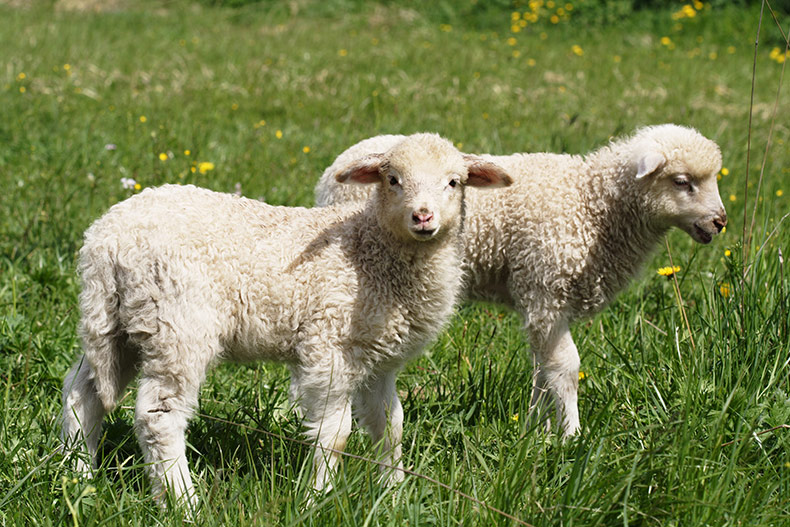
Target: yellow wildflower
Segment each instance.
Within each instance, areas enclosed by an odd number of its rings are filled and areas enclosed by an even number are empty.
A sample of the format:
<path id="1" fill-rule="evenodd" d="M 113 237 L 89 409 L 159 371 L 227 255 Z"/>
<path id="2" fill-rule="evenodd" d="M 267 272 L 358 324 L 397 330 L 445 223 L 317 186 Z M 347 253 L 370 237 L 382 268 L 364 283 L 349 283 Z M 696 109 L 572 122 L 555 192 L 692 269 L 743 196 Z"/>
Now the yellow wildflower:
<path id="1" fill-rule="evenodd" d="M 719 290 L 721 295 L 725 297 L 728 297 L 731 293 L 731 287 L 729 283 L 721 283 L 719 286 Z"/>
<path id="2" fill-rule="evenodd" d="M 672 42 L 670 38 L 667 36 L 662 36 L 660 40 L 661 44 L 665 46 L 669 46 Z"/>
<path id="3" fill-rule="evenodd" d="M 584 372 L 580 370 L 578 373 L 578 379 L 581 380 L 585 379 L 587 376 Z"/>
<path id="4" fill-rule="evenodd" d="M 146 123 L 147 121 L 147 119 L 145 115 L 142 115 L 139 117 L 139 121 L 142 123 Z"/>
<path id="5" fill-rule="evenodd" d="M 310 147 L 308 146 L 304 146 L 302 150 L 305 154 L 309 153 L 310 151 Z"/>
<path id="6" fill-rule="evenodd" d="M 19 92 L 21 93 L 25 93 L 26 91 L 26 87 L 24 86 L 20 86 L 19 88 Z"/>
<path id="7" fill-rule="evenodd" d="M 666 267 L 662 267 L 657 270 L 657 274 L 661 276 L 670 277 L 674 274 L 679 272 L 682 268 L 679 266 L 674 266 L 672 267 L 668 266 Z"/>
<path id="8" fill-rule="evenodd" d="M 729 201 L 734 202 L 735 202 L 737 198 L 736 197 L 734 194 L 731 194 L 729 197 Z"/>
<path id="9" fill-rule="evenodd" d="M 729 172 L 728 168 L 724 167 L 721 169 L 721 173 L 723 176 L 727 176 L 729 173 Z"/>
<path id="10" fill-rule="evenodd" d="M 507 44 L 511 46 L 515 46 L 517 43 L 517 42 L 516 38 L 512 37 L 511 37 L 507 39 Z"/>
<path id="11" fill-rule="evenodd" d="M 342 57 L 344 57 L 348 55 L 348 50 L 346 49 L 341 49 L 338 51 L 338 55 Z"/>
<path id="12" fill-rule="evenodd" d="M 519 414 L 517 413 L 515 413 L 511 418 L 512 421 L 517 422 L 518 422 L 519 418 Z"/>
<path id="13" fill-rule="evenodd" d="M 188 149 L 183 151 L 185 156 L 189 156 L 191 155 L 191 151 Z"/>
<path id="14" fill-rule="evenodd" d="M 275 135 L 277 139 L 281 139 L 283 136 L 283 135 L 282 131 L 278 129 L 275 133 Z"/>
<path id="15" fill-rule="evenodd" d="M 731 255 L 731 250 L 727 249 L 724 252 L 725 257 L 730 257 Z"/>
<path id="16" fill-rule="evenodd" d="M 201 174 L 205 174 L 209 171 L 213 170 L 216 166 L 211 162 L 202 162 L 198 164 L 198 170 Z"/>
<path id="17" fill-rule="evenodd" d="M 134 190 L 138 191 L 142 189 L 141 185 L 142 184 L 136 183 L 134 185 Z"/>
<path id="18" fill-rule="evenodd" d="M 26 74 L 23 72 L 22 72 L 17 75 L 17 81 L 20 81 L 25 79 L 26 78 Z"/>
<path id="19" fill-rule="evenodd" d="M 553 24 L 555 24 L 559 23 L 559 17 L 556 15 L 552 15 L 550 18 L 550 22 Z"/>
<path id="20" fill-rule="evenodd" d="M 781 197 L 783 194 L 783 190 L 779 189 L 780 190 L 777 190 L 775 194 L 777 197 Z"/>
<path id="21" fill-rule="evenodd" d="M 536 60 L 533 58 L 529 58 L 527 61 L 527 65 L 530 67 L 534 67 L 536 64 Z"/>
<path id="22" fill-rule="evenodd" d="M 443 32 L 451 32 L 452 30 L 452 26 L 449 24 L 441 24 L 440 26 L 440 30 Z"/>
<path id="23" fill-rule="evenodd" d="M 67 63 L 63 65 L 63 69 L 68 72 L 72 69 L 71 68 L 70 64 Z"/>
<path id="24" fill-rule="evenodd" d="M 159 157 L 160 161 L 165 161 L 168 159 L 168 155 L 165 153 L 160 153 L 158 157 Z"/>
<path id="25" fill-rule="evenodd" d="M 620 63 L 622 59 L 620 55 L 614 55 L 613 57 L 613 61 L 616 63 Z"/>
<path id="26" fill-rule="evenodd" d="M 573 45 L 571 48 L 571 50 L 574 54 L 578 56 L 582 56 L 584 53 L 583 49 L 578 45 Z"/>

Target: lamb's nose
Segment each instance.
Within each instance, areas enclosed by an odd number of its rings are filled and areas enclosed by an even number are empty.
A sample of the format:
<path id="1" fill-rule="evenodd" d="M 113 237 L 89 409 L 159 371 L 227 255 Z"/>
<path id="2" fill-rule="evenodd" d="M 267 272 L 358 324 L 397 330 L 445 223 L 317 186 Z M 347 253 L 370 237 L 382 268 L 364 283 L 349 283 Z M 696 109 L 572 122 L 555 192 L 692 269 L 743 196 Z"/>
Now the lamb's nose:
<path id="1" fill-rule="evenodd" d="M 724 227 L 726 226 L 727 222 L 727 217 L 726 213 L 724 213 L 719 216 L 713 219 L 713 223 L 716 228 L 717 228 L 718 232 L 721 232 Z"/>
<path id="2" fill-rule="evenodd" d="M 431 221 L 433 217 L 433 213 L 418 213 L 416 212 L 412 214 L 412 219 L 415 224 L 422 224 L 427 223 Z"/>

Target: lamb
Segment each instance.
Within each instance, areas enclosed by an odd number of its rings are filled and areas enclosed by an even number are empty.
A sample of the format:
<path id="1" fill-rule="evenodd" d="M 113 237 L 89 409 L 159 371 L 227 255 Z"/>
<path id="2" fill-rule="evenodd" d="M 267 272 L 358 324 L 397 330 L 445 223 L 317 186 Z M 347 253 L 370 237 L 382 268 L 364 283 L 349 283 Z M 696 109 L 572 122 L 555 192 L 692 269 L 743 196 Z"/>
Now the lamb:
<path id="1" fill-rule="evenodd" d="M 718 192 L 716 175 L 722 166 L 719 147 L 694 129 L 670 124 L 642 128 L 632 136 L 617 140 L 585 156 L 540 153 L 482 157 L 506 169 L 516 179 L 513 187 L 484 194 L 469 191 L 464 236 L 465 298 L 500 302 L 521 313 L 536 365 L 532 394 L 532 415 L 551 426 L 548 408 L 553 401 L 556 419 L 566 437 L 575 434 L 580 427 L 577 405 L 579 355 L 568 327 L 576 320 L 598 313 L 632 280 L 670 227 L 679 227 L 699 243 L 706 244 L 726 226 L 727 216 Z M 334 164 L 324 174 L 316 188 L 317 206 L 366 200 L 367 188 L 341 188 L 328 177 L 334 171 Z M 351 158 L 384 150 L 400 136 L 378 136 L 358 143 L 339 156 L 336 162 L 347 163 Z"/>
<path id="2" fill-rule="evenodd" d="M 193 505 L 197 503 L 185 455 L 185 430 L 197 404 L 199 389 L 209 367 L 220 360 L 246 361 L 260 359 L 284 361 L 289 366 L 309 437 L 315 439 L 314 489 L 326 489 L 351 430 L 352 411 L 382 450 L 386 465 L 400 468 L 403 411 L 395 387 L 395 373 L 437 335 L 450 316 L 461 286 L 461 233 L 463 216 L 464 185 L 495 187 L 509 185 L 512 180 L 499 166 L 474 156 L 463 156 L 449 142 L 433 134 L 418 134 L 396 140 L 386 152 L 356 159 L 336 172 L 338 183 L 375 184 L 374 197 L 364 207 L 348 206 L 314 209 L 280 207 L 190 186 L 168 185 L 140 193 L 114 206 L 87 230 L 78 261 L 82 280 L 80 333 L 84 352 L 64 379 L 62 437 L 67 446 L 87 453 L 94 464 L 102 419 L 115 406 L 126 385 L 140 373 L 135 413 L 135 430 L 157 498 L 168 491 Z M 403 479 L 402 470 L 385 471 L 381 478 L 393 483 Z M 80 468 L 90 473 L 90 466 L 83 461 Z"/>

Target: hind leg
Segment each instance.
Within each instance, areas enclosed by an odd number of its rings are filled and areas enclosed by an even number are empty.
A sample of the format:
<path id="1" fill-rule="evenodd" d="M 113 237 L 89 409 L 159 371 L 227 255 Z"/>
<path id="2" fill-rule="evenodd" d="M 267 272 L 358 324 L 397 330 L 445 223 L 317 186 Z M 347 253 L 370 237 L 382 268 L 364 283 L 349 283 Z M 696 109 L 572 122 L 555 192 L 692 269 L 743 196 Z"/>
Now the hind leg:
<path id="1" fill-rule="evenodd" d="M 90 368 L 83 355 L 73 366 L 65 378 L 63 390 L 63 408 L 61 438 L 67 449 L 81 452 L 87 455 L 80 456 L 77 461 L 77 470 L 85 475 L 91 475 L 91 469 L 95 463 L 102 421 L 105 414 L 105 409 L 96 391 Z"/>
<path id="2" fill-rule="evenodd" d="M 170 345 L 159 347 L 157 353 L 144 353 L 135 409 L 135 430 L 152 484 L 154 496 L 161 501 L 168 490 L 175 499 L 194 506 L 196 498 L 186 457 L 186 445 L 185 434 L 189 420 L 193 415 L 198 403 L 199 390 L 209 365 L 220 350 L 219 343 L 207 344 L 207 338 L 197 338 L 185 332 L 179 333 L 175 332 L 167 336 L 173 339 Z"/>
<path id="3" fill-rule="evenodd" d="M 83 355 L 74 364 L 64 380 L 62 397 L 63 407 L 61 437 L 66 449 L 85 453 L 77 459 L 77 470 L 88 476 L 95 465 L 103 417 L 112 409 L 116 401 L 106 405 L 98 395 L 93 370 Z M 110 381 L 116 383 L 112 390 L 119 394 L 133 378 L 136 372 L 133 353 L 121 354 L 126 359 L 120 361 L 118 375 Z"/>

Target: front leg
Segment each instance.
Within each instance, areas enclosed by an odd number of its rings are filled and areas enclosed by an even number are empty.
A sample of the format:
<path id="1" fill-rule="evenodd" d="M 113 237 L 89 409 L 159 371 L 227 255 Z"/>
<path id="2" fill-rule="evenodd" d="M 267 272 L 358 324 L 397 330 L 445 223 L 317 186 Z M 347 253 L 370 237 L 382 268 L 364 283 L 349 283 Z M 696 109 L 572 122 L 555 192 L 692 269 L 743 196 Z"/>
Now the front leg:
<path id="1" fill-rule="evenodd" d="M 544 339 L 533 334 L 532 339 L 533 354 L 536 362 L 532 398 L 532 414 L 546 420 L 547 429 L 551 426 L 546 410 L 546 404 L 549 398 L 554 402 L 556 422 L 561 424 L 564 438 L 573 435 L 580 429 L 577 401 L 578 395 L 578 380 L 580 361 L 577 349 L 574 343 L 567 323 L 563 321 L 556 324 Z"/>
<path id="2" fill-rule="evenodd" d="M 354 399 L 354 406 L 355 414 L 360 424 L 368 431 L 374 444 L 379 449 L 382 462 L 383 482 L 388 485 L 396 484 L 404 479 L 402 460 L 402 438 L 403 410 L 396 391 L 395 380 L 396 372 L 386 372 L 377 377 L 356 392 Z"/>

